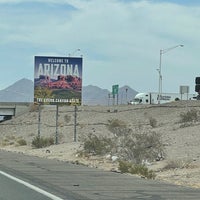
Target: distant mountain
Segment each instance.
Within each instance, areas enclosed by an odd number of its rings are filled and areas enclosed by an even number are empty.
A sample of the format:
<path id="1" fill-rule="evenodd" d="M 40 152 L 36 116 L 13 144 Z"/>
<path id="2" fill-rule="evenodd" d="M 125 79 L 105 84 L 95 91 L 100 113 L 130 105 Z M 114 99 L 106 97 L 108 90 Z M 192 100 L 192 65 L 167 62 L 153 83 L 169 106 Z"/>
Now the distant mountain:
<path id="1" fill-rule="evenodd" d="M 33 100 L 33 87 L 34 89 L 33 81 L 24 78 L 16 82 L 10 86 L 2 90 L 0 90 L 0 102 L 32 102 Z"/>
<path id="2" fill-rule="evenodd" d="M 102 89 L 96 86 L 88 85 L 90 86 L 84 86 L 82 95 L 83 97 L 83 104 L 88 105 L 112 105 L 114 101 L 115 105 L 116 104 L 125 104 L 131 100 L 133 100 L 133 99 L 138 92 L 134 90 L 128 86 L 124 86 L 120 88 L 119 87 L 118 96 L 118 100 L 116 95 L 114 100 L 113 97 L 113 96 L 110 91 L 106 89 Z"/>
<path id="3" fill-rule="evenodd" d="M 119 93 L 118 91 L 119 95 L 118 93 L 119 99 L 119 104 L 127 104 L 127 103 L 131 101 L 129 100 L 133 100 L 135 96 L 138 92 L 128 86 L 124 86 L 120 88 L 119 89 Z"/>
<path id="4" fill-rule="evenodd" d="M 134 97 L 138 92 L 134 90 L 128 86 L 124 86 L 120 88 L 119 87 L 118 96 L 118 100 L 117 98 L 113 99 L 110 91 L 109 90 L 100 88 L 96 86 L 90 85 L 86 86 L 83 86 L 82 95 L 82 104 L 85 105 L 109 105 L 113 104 L 113 101 L 116 105 L 117 101 L 118 101 L 118 104 L 125 104 L 129 101 L 133 99 Z M 32 80 L 26 79 L 25 78 L 16 82 L 10 86 L 2 90 L 0 90 L 0 102 L 33 102 L 34 94 L 34 84 Z"/>
<path id="5" fill-rule="evenodd" d="M 84 86 L 82 92 L 82 97 L 83 105 L 107 105 L 108 103 L 108 94 L 110 93 L 109 90 L 105 89 L 102 89 L 96 86 L 88 85 L 90 86 Z"/>

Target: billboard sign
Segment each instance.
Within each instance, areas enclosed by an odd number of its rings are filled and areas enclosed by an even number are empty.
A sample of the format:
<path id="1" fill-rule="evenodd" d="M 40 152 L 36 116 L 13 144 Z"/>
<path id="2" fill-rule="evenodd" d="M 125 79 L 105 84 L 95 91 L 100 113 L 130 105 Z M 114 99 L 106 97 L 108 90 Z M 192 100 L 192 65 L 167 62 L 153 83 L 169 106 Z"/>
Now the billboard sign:
<path id="1" fill-rule="evenodd" d="M 81 105 L 82 89 L 82 57 L 63 57 L 35 56 L 34 63 L 34 102 L 45 104 L 50 104 L 54 105 L 56 104 L 77 105 Z"/>

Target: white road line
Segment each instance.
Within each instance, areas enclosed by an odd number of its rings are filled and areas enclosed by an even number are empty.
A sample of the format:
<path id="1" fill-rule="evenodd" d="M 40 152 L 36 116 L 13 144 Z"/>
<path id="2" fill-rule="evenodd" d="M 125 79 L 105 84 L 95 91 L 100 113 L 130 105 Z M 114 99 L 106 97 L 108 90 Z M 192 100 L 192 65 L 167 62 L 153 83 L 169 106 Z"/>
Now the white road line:
<path id="1" fill-rule="evenodd" d="M 11 179 L 21 184 L 22 184 L 27 187 L 37 192 L 42 194 L 43 195 L 48 197 L 53 200 L 64 200 L 56 196 L 41 189 L 22 180 L 19 179 L 6 173 L 2 171 L 0 171 L 0 175 L 1 174 L 9 178 L 10 179 Z"/>

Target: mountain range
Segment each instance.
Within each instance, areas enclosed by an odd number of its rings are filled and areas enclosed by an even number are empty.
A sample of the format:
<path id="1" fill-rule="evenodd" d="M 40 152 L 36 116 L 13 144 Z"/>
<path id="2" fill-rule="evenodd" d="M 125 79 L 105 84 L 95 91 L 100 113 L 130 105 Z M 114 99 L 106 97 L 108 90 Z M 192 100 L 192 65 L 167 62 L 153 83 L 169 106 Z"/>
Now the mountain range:
<path id="1" fill-rule="evenodd" d="M 118 96 L 118 98 L 113 99 L 111 93 L 108 89 L 103 89 L 99 87 L 91 85 L 87 85 L 89 86 L 83 86 L 82 91 L 82 104 L 85 105 L 101 105 L 122 104 L 128 104 L 126 103 L 133 99 L 138 92 L 128 86 L 119 87 Z M 0 90 L 0 102 L 33 102 L 34 94 L 34 85 L 33 81 L 25 78 L 23 78 L 6 88 L 2 90 Z"/>

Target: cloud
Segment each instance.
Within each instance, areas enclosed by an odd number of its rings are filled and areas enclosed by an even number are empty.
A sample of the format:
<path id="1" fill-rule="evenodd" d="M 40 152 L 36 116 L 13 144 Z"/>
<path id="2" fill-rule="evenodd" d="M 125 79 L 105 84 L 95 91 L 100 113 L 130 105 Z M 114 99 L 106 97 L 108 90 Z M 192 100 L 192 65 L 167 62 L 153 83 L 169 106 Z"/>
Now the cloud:
<path id="1" fill-rule="evenodd" d="M 80 48 L 84 58 L 84 83 L 97 85 L 106 88 L 115 83 L 124 84 L 135 86 L 137 90 L 157 90 L 157 73 L 156 69 L 159 63 L 159 50 L 183 43 L 185 45 L 184 49 L 176 50 L 164 56 L 163 60 L 163 77 L 169 77 L 173 68 L 168 71 L 164 68 L 165 65 L 173 64 L 175 69 L 182 67 L 186 72 L 189 65 L 194 67 L 192 76 L 198 71 L 196 68 L 198 55 L 200 28 L 199 20 L 200 6 L 187 6 L 168 2 L 140 1 L 100 0 L 64 0 L 60 1 L 52 0 L 25 1 L 21 0 L 0 0 L 0 35 L 2 39 L 2 44 L 5 51 L 14 53 L 19 56 L 23 57 L 41 54 L 67 55 L 75 49 Z M 175 85 L 179 84 L 175 77 L 171 76 Z M 180 76 L 180 82 L 187 78 L 185 72 L 182 79 Z M 144 80 L 149 80 L 149 85 L 144 84 Z M 26 66 L 19 66 L 25 70 Z M 24 49 L 27 51 L 19 51 L 19 49 Z M 193 84 L 191 80 L 189 84 Z"/>

